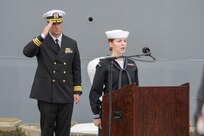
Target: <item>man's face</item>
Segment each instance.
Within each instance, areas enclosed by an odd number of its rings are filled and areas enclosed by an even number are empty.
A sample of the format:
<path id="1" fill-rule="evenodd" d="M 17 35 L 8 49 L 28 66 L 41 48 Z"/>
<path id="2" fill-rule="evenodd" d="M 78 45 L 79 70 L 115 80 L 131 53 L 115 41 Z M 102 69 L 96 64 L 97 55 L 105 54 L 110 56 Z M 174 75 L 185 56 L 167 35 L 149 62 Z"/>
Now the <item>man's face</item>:
<path id="1" fill-rule="evenodd" d="M 54 22 L 53 23 L 50 29 L 50 33 L 54 36 L 56 37 L 60 36 L 60 35 L 62 32 L 62 22 L 58 23 Z"/>

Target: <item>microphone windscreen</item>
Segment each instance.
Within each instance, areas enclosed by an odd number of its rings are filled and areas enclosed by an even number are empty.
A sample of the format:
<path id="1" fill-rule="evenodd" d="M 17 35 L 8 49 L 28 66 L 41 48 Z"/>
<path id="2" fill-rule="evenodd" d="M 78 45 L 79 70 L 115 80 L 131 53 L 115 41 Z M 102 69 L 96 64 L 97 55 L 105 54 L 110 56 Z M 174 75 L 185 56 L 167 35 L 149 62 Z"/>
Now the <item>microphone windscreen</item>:
<path id="1" fill-rule="evenodd" d="M 144 54 L 149 53 L 150 53 L 150 49 L 148 47 L 144 47 L 142 50 L 142 51 Z"/>

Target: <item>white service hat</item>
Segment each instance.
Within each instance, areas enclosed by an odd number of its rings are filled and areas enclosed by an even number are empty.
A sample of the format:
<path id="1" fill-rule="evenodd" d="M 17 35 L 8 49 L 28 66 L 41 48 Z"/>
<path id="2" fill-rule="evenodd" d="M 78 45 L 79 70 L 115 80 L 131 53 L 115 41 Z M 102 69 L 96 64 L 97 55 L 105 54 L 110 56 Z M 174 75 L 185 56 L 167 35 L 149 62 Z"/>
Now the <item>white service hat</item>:
<path id="1" fill-rule="evenodd" d="M 63 16 L 67 13 L 61 10 L 51 10 L 47 12 L 43 15 L 43 18 L 46 18 L 46 21 L 51 22 L 59 22 L 59 23 L 63 21 L 62 15 Z"/>
<path id="2" fill-rule="evenodd" d="M 107 36 L 108 39 L 112 39 L 121 38 L 127 38 L 129 34 L 129 32 L 128 31 L 118 30 L 110 30 L 112 31 L 107 31 L 105 32 Z"/>

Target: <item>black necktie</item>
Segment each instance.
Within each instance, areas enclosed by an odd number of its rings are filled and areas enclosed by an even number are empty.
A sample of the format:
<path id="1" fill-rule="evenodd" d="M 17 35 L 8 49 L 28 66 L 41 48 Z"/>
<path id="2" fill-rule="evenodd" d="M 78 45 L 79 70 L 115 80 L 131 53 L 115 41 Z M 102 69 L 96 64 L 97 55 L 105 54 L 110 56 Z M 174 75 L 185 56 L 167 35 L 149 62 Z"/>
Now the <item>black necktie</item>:
<path id="1" fill-rule="evenodd" d="M 59 51 L 60 47 L 60 46 L 58 42 L 60 40 L 56 39 L 55 38 L 55 43 L 57 51 Z"/>

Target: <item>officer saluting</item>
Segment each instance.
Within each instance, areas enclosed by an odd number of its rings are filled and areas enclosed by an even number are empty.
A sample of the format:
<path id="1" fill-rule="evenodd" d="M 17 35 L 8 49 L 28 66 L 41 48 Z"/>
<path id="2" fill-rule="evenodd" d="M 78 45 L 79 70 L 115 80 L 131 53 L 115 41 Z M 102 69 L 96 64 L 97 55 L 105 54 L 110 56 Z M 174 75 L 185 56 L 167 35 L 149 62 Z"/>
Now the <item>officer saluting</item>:
<path id="1" fill-rule="evenodd" d="M 33 39 L 24 47 L 23 51 L 24 55 L 28 57 L 32 57 L 36 56 L 38 64 L 34 80 L 31 91 L 30 98 L 37 99 L 38 103 L 38 107 L 40 112 L 40 118 L 41 130 L 42 136 L 53 136 L 53 132 L 57 136 L 68 136 L 70 133 L 70 128 L 71 120 L 73 109 L 73 103 L 77 104 L 80 100 L 80 95 L 82 94 L 81 77 L 81 67 L 80 56 L 77 45 L 76 41 L 66 36 L 62 32 L 62 24 L 63 20 L 62 16 L 66 14 L 63 10 L 51 10 L 46 13 L 42 17 L 46 19 L 47 23 L 42 33 L 37 37 Z"/>

